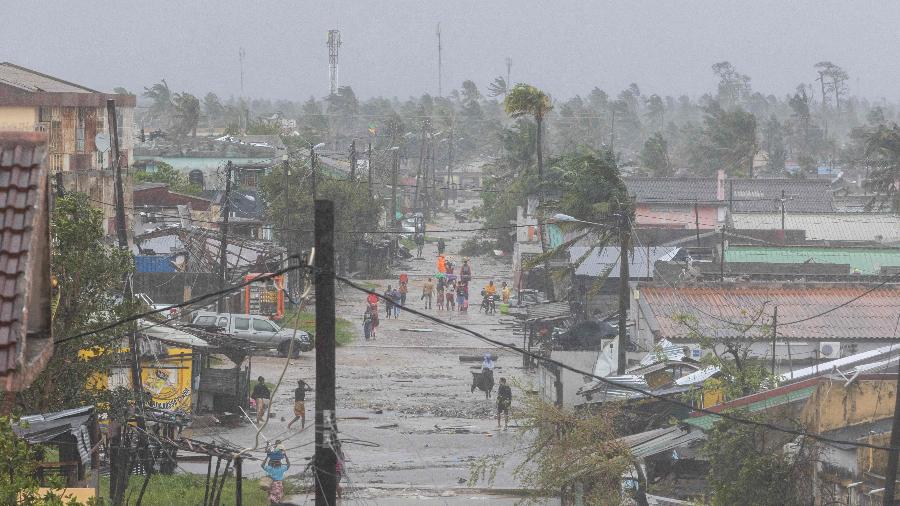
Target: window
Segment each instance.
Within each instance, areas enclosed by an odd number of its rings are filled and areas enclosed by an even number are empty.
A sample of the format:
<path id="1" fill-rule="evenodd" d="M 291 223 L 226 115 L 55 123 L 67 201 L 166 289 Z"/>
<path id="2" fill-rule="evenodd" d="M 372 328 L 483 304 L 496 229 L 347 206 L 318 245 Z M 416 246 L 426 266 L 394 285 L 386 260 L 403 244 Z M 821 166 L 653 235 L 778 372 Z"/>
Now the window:
<path id="1" fill-rule="evenodd" d="M 255 331 L 268 332 L 275 332 L 276 330 L 270 322 L 263 320 L 257 319 L 253 319 L 253 327 Z"/>
<path id="2" fill-rule="evenodd" d="M 234 319 L 234 330 L 249 330 L 250 324 L 250 318 L 236 317 Z"/>
<path id="3" fill-rule="evenodd" d="M 44 123 L 52 121 L 52 108 L 47 106 L 40 106 L 39 109 L 39 122 Z"/>
<path id="4" fill-rule="evenodd" d="M 200 316 L 195 320 L 195 324 L 203 326 L 211 326 L 215 325 L 215 316 Z"/>

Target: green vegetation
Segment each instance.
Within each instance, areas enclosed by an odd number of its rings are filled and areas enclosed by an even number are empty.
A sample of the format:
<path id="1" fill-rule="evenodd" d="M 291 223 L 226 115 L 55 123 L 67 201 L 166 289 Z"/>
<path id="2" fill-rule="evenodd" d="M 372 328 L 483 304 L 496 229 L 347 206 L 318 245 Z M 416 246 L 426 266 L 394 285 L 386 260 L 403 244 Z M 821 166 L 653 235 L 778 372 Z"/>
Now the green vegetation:
<path id="1" fill-rule="evenodd" d="M 295 323 L 297 328 L 315 335 L 316 331 L 315 316 L 314 312 L 303 311 L 298 314 L 294 311 L 287 312 L 282 322 L 285 328 L 295 328 Z M 349 320 L 342 318 L 336 318 L 336 345 L 341 346 L 348 344 L 354 340 L 356 336 L 356 332 L 354 324 Z"/>
<path id="2" fill-rule="evenodd" d="M 474 237 L 464 241 L 459 250 L 459 255 L 466 256 L 476 256 L 492 254 L 494 249 L 497 249 L 497 244 L 495 241 L 487 240 L 480 240 Z"/>
<path id="3" fill-rule="evenodd" d="M 193 195 L 197 195 L 201 192 L 202 188 L 198 185 L 190 183 L 186 175 L 175 169 L 171 165 L 164 162 L 156 161 L 156 170 L 152 172 L 135 172 L 133 178 L 135 183 L 147 182 L 166 183 L 170 191 Z"/>
<path id="4" fill-rule="evenodd" d="M 142 502 L 143 506 L 170 506 L 176 504 L 202 504 L 205 490 L 205 476 L 186 474 L 164 475 L 154 474 L 150 480 Z M 267 492 L 259 487 L 259 479 L 252 479 L 244 478 L 242 484 L 242 496 L 244 506 L 269 506 Z M 220 505 L 235 504 L 235 482 L 233 474 L 226 481 L 221 493 Z M 130 480 L 125 497 L 137 498 L 143 479 L 138 476 Z M 101 490 L 106 491 L 109 487 L 108 477 L 102 477 L 101 482 Z M 244 468 L 245 473 L 253 470 L 248 469 L 248 464 L 252 466 L 255 462 L 247 461 Z"/>

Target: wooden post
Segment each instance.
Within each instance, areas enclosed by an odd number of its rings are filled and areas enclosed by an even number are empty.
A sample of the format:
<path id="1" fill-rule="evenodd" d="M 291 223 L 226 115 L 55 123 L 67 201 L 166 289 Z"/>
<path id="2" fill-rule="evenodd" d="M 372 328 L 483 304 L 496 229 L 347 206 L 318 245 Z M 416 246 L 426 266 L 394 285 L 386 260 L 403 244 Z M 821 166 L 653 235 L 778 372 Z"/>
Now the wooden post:
<path id="1" fill-rule="evenodd" d="M 236 506 L 242 506 L 242 457 L 236 457 L 234 462 L 235 474 L 235 502 Z"/>
<path id="2" fill-rule="evenodd" d="M 618 318 L 617 375 L 625 374 L 627 362 L 626 350 L 628 341 L 627 328 L 627 311 L 630 305 L 629 270 L 630 229 L 627 209 L 621 209 L 619 230 L 620 240 L 620 260 Z"/>
<path id="3" fill-rule="evenodd" d="M 225 290 L 226 282 L 227 251 L 230 210 L 231 184 L 232 178 L 232 162 L 228 161 L 226 165 L 226 184 L 222 207 L 222 220 L 220 234 L 220 244 L 219 257 L 218 276 L 219 290 Z M 224 295 L 220 295 L 217 304 L 217 312 L 222 313 L 227 312 L 227 300 Z"/>
<path id="4" fill-rule="evenodd" d="M 335 418 L 335 353 L 334 234 L 334 206 L 332 201 L 318 199 L 315 203 L 315 244 L 316 321 L 317 333 L 315 341 L 316 353 L 315 453 L 313 470 L 315 474 L 316 506 L 327 506 L 335 504 L 337 483 L 335 473 L 337 456 L 331 446 L 332 436 L 332 428 Z"/>

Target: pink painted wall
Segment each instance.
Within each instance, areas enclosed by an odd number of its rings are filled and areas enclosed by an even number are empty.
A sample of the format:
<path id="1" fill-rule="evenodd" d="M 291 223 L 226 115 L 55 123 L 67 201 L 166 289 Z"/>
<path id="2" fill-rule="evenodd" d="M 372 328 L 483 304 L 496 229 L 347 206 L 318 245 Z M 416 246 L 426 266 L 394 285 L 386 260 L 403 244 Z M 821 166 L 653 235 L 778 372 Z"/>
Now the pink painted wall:
<path id="1" fill-rule="evenodd" d="M 695 215 L 693 206 L 682 206 L 650 205 L 637 203 L 636 220 L 638 225 L 666 228 L 695 228 Z M 704 229 L 715 229 L 718 225 L 718 206 L 698 206 L 699 228 Z"/>

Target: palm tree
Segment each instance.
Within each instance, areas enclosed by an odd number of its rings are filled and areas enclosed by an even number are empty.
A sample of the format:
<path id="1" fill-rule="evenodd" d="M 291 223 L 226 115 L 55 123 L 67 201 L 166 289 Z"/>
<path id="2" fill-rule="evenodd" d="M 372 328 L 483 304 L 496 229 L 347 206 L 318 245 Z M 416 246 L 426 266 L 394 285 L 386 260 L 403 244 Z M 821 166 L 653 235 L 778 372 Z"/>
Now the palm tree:
<path id="1" fill-rule="evenodd" d="M 172 109 L 172 94 L 165 80 L 163 78 L 160 82 L 153 85 L 149 88 L 145 87 L 142 97 L 151 99 L 153 103 L 150 110 L 151 114 L 163 121 L 167 119 Z"/>
<path id="2" fill-rule="evenodd" d="M 505 97 L 508 93 L 509 89 L 507 81 L 501 76 L 499 76 L 494 79 L 494 81 L 488 85 L 488 96 L 492 97 L 496 97 L 502 95 Z"/>
<path id="3" fill-rule="evenodd" d="M 895 123 L 890 126 L 881 125 L 877 129 L 870 133 L 866 141 L 866 156 L 877 158 L 876 167 L 870 174 L 866 185 L 871 189 L 885 196 L 890 202 L 894 210 L 900 210 L 900 189 L 897 182 L 900 181 L 900 127 Z"/>
<path id="4" fill-rule="evenodd" d="M 185 92 L 175 94 L 173 101 L 175 112 L 175 116 L 178 120 L 177 130 L 180 135 L 186 135 L 190 132 L 195 139 L 200 116 L 200 103 L 197 97 Z"/>
<path id="5" fill-rule="evenodd" d="M 531 85 L 521 83 L 514 86 L 507 95 L 504 101 L 504 109 L 511 117 L 516 118 L 528 115 L 532 116 L 537 125 L 536 140 L 536 150 L 538 162 L 538 168 L 539 182 L 543 182 L 542 124 L 545 116 L 552 108 L 551 98 L 541 90 Z"/>

